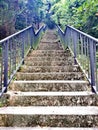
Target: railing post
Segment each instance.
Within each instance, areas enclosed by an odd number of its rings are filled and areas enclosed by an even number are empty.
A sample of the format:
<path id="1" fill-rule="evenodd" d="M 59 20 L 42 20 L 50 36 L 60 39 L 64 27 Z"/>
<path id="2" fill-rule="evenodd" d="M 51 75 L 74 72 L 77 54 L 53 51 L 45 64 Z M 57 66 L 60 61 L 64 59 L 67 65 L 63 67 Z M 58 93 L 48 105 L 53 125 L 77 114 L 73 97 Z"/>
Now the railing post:
<path id="1" fill-rule="evenodd" d="M 3 92 L 7 92 L 8 80 L 8 47 L 9 41 L 6 41 L 4 47 L 3 53 L 4 57 L 4 85 L 5 91 Z"/>
<path id="2" fill-rule="evenodd" d="M 21 36 L 22 40 L 21 38 L 22 45 L 22 49 L 21 47 L 22 51 L 22 58 L 21 56 L 22 60 L 23 60 L 22 64 L 24 64 L 24 60 L 23 59 L 24 59 L 25 51 L 25 36 L 26 38 L 25 34 L 21 34 Z"/>
<path id="3" fill-rule="evenodd" d="M 67 45 L 70 49 L 70 30 L 68 26 L 67 28 L 67 37 L 66 35 L 67 39 Z"/>
<path id="4" fill-rule="evenodd" d="M 90 64 L 91 76 L 91 80 L 92 92 L 96 92 L 96 89 L 95 91 L 96 88 L 94 90 L 95 84 L 95 72 L 94 74 L 95 70 L 94 71 L 95 67 L 95 58 L 94 53 L 95 55 L 94 50 L 94 44 L 92 40 L 90 40 Z"/>
<path id="5" fill-rule="evenodd" d="M 31 49 L 33 49 L 33 47 L 35 40 L 35 34 L 33 26 L 32 25 L 31 34 L 32 34 L 31 37 L 32 41 L 31 39 Z"/>
<path id="6" fill-rule="evenodd" d="M 77 63 L 76 59 L 77 55 L 77 39 L 76 35 L 77 35 L 74 31 L 73 33 L 73 38 L 74 50 L 74 62 L 75 66 Z"/>

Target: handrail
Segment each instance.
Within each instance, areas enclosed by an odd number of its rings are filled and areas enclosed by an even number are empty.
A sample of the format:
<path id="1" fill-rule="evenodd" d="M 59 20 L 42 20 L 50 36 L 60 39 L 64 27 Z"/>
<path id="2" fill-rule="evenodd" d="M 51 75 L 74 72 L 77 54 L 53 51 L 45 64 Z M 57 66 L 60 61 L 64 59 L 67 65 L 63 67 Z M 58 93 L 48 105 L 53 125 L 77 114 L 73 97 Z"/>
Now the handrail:
<path id="1" fill-rule="evenodd" d="M 4 43 L 7 39 L 8 40 L 13 37 L 21 33 L 22 33 L 27 30 L 33 27 L 31 26 L 30 26 L 26 28 L 13 34 L 1 40 L 0 41 L 0 45 L 3 41 Z"/>
<path id="2" fill-rule="evenodd" d="M 7 88 L 10 82 L 17 71 L 21 65 L 24 61 L 25 56 L 26 56 L 30 49 L 35 48 L 35 46 L 37 46 L 41 37 L 42 32 L 43 32 L 45 27 L 43 25 L 35 34 L 35 32 L 32 26 L 30 26 L 26 28 L 2 40 L 0 40 L 0 95 L 1 97 L 3 93 L 7 91 Z"/>
<path id="3" fill-rule="evenodd" d="M 92 91 L 95 92 L 97 92 L 98 90 L 98 39 L 95 38 L 81 31 L 76 29 L 76 28 L 70 26 L 66 26 L 66 30 L 63 32 L 61 28 L 59 27 L 58 26 L 59 34 L 62 40 L 62 35 L 63 37 L 64 45 L 70 49 L 74 56 L 74 64 L 78 64 L 77 63 L 81 66 L 81 68 L 85 74 L 90 83 L 92 87 Z"/>
<path id="4" fill-rule="evenodd" d="M 73 27 L 68 25 L 67 28 L 69 27 L 70 28 L 77 32 L 82 34 L 83 35 L 84 35 L 93 40 L 96 42 L 98 42 L 98 39 L 93 37 L 94 36 L 92 36 L 81 31 Z"/>

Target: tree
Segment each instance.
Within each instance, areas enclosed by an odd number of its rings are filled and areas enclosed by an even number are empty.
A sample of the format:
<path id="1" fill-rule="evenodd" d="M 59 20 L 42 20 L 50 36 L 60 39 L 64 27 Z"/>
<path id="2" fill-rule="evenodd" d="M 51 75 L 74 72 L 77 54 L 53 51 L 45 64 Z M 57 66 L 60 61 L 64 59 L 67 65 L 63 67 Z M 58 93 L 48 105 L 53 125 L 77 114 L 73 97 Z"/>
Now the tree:
<path id="1" fill-rule="evenodd" d="M 8 0 L 0 0 L 0 39 L 4 38 L 9 35 L 15 32 L 15 26 L 16 16 L 19 9 L 18 2 L 18 0 L 12 0 L 14 1 Z"/>
<path id="2" fill-rule="evenodd" d="M 43 11 L 43 4 L 42 0 L 28 0 L 27 5 L 28 16 L 27 17 L 29 24 L 31 23 L 31 24 L 35 25 L 36 28 L 39 28 L 39 24 L 42 20 L 44 14 Z M 30 20 L 29 21 L 29 19 L 30 19 Z"/>
<path id="3" fill-rule="evenodd" d="M 94 15 L 98 12 L 98 1 L 96 0 L 55 0 L 51 3 L 53 3 L 53 5 L 51 9 L 54 13 L 54 15 L 52 17 L 55 21 L 57 24 L 61 25 L 61 26 L 64 30 L 65 26 L 66 25 L 70 25 L 76 27 L 76 28 L 86 32 L 87 33 L 96 37 L 98 37 L 98 16 Z"/>

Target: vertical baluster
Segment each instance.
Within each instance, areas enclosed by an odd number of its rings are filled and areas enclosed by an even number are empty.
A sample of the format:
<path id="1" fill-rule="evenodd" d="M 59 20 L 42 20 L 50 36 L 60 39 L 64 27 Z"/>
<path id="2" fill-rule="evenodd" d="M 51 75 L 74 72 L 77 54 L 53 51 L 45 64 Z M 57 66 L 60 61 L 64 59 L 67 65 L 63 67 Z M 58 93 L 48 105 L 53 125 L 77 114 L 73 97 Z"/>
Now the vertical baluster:
<path id="1" fill-rule="evenodd" d="M 89 47 L 90 49 L 89 44 L 89 39 L 87 37 L 87 54 L 88 62 L 87 60 L 88 66 L 88 74 L 87 72 L 88 76 L 88 79 L 90 79 L 90 52 Z"/>
<path id="2" fill-rule="evenodd" d="M 33 26 L 31 29 L 32 31 L 32 39 L 31 48 L 33 49 L 34 48 L 35 38 L 35 34 Z"/>
<path id="3" fill-rule="evenodd" d="M 96 88 L 98 92 L 98 44 L 97 42 L 96 45 L 96 86 L 97 88 Z"/>
<path id="4" fill-rule="evenodd" d="M 94 49 L 94 67 L 95 79 L 95 83 L 96 89 L 95 87 L 96 91 L 98 90 L 97 85 L 97 65 L 96 52 L 96 42 L 93 41 Z"/>
<path id="5" fill-rule="evenodd" d="M 71 48 L 70 37 L 70 29 L 68 27 L 68 45 L 71 50 Z"/>
<path id="6" fill-rule="evenodd" d="M 91 82 L 92 88 L 92 92 L 95 92 L 96 91 L 95 84 L 95 72 L 94 74 L 95 70 L 95 58 L 94 53 L 95 49 L 94 51 L 94 45 L 93 40 L 89 40 L 90 42 L 90 62 L 91 76 Z"/>
<path id="7" fill-rule="evenodd" d="M 2 47 L 2 45 L 0 46 L 2 48 L 2 49 L 1 48 L 1 58 L 0 61 L 1 59 L 0 63 L 1 69 L 0 77 L 1 75 L 0 80 L 1 80 L 0 85 L 0 93 L 2 91 L 3 83 L 3 68 L 4 70 L 3 66 L 4 68 L 3 63 L 3 58 L 4 60 L 3 55 L 3 51 L 2 51 L 3 48 Z"/>
<path id="8" fill-rule="evenodd" d="M 77 56 L 77 35 L 75 31 L 73 31 L 73 45 L 74 49 L 73 47 L 74 51 L 74 63 L 76 66 L 77 62 L 76 60 Z"/>
<path id="9" fill-rule="evenodd" d="M 3 53 L 4 56 L 4 84 L 5 92 L 7 92 L 8 78 L 8 47 L 9 41 L 7 40 L 4 45 L 4 52 L 3 50 L 4 54 Z"/>
<path id="10" fill-rule="evenodd" d="M 25 51 L 24 53 L 25 49 L 25 44 L 24 46 L 25 42 L 24 40 L 25 36 L 22 34 L 21 33 L 21 38 L 22 50 L 22 59 L 24 59 L 24 57 Z"/>

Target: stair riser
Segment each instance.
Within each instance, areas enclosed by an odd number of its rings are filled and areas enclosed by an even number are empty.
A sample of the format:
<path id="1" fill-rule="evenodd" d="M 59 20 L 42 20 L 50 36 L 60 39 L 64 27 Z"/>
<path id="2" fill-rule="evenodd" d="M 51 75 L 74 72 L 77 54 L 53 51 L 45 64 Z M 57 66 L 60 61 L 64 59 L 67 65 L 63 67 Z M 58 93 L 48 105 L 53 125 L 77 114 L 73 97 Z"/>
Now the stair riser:
<path id="1" fill-rule="evenodd" d="M 45 50 L 43 49 L 48 50 L 62 50 L 62 47 L 55 46 L 57 47 L 53 46 L 41 46 L 37 49 L 40 50 Z"/>
<path id="2" fill-rule="evenodd" d="M 54 67 L 49 66 L 51 67 L 40 67 L 36 66 L 38 67 L 34 66 L 24 66 L 22 67 L 21 67 L 19 71 L 22 72 L 80 72 L 80 68 L 78 67 L 71 66 L 61 67 L 60 66 L 58 67 L 52 66 Z"/>
<path id="3" fill-rule="evenodd" d="M 30 61 L 26 60 L 24 61 L 25 65 L 34 66 L 62 66 L 66 65 L 64 66 L 70 65 L 74 65 L 74 64 L 73 60 L 65 61 L 50 61 L 52 62 L 46 61 L 33 61 L 35 60 L 32 61 L 28 60 Z"/>
<path id="4" fill-rule="evenodd" d="M 53 45 L 43 44 L 45 45 L 40 44 L 38 48 L 38 50 L 63 50 L 62 46 L 56 45 L 57 44 Z"/>
<path id="5" fill-rule="evenodd" d="M 60 54 L 63 55 L 61 54 L 67 55 L 71 55 L 71 52 L 68 50 L 32 50 L 31 49 L 30 54 Z"/>
<path id="6" fill-rule="evenodd" d="M 32 48 L 31 53 L 35 53 L 33 52 L 38 53 L 64 53 L 69 54 L 70 53 L 69 49 L 63 50 L 33 50 Z"/>
<path id="7" fill-rule="evenodd" d="M 49 57 L 28 57 L 24 60 L 30 61 L 28 60 L 33 61 L 48 61 L 52 62 L 53 60 L 56 61 L 63 61 L 63 60 L 67 62 L 69 61 L 67 60 L 72 60 L 72 57 L 53 57 L 47 56 Z"/>
<path id="8" fill-rule="evenodd" d="M 89 116 L 91 115 L 85 116 L 83 115 L 79 116 L 75 115 L 71 115 L 67 116 L 69 115 L 64 116 L 50 115 L 51 116 L 45 115 L 47 116 L 43 115 L 27 115 L 29 116 L 25 115 L 0 115 L 0 126 L 8 126 L 6 127 L 11 126 L 9 127 L 13 126 L 16 127 L 14 126 L 19 127 L 31 127 L 29 126 L 34 127 L 38 127 L 36 126 L 45 127 L 98 127 L 98 116 Z"/>
<path id="9" fill-rule="evenodd" d="M 28 56 L 37 57 L 46 57 L 44 56 L 51 57 L 58 57 L 56 56 L 61 57 L 67 57 L 71 56 L 71 54 L 59 53 L 51 53 L 53 52 L 47 53 L 48 52 L 44 53 L 32 53 L 28 54 Z"/>
<path id="10" fill-rule="evenodd" d="M 10 106 L 88 106 L 86 105 L 91 106 L 98 106 L 98 102 L 96 102 L 98 99 L 98 97 L 96 96 L 90 96 L 92 95 L 88 96 L 19 96 L 16 94 L 15 93 L 12 97 L 11 95 L 9 100 L 8 98 L 8 103 L 6 103 Z"/>
<path id="11" fill-rule="evenodd" d="M 84 80 L 85 79 L 84 74 L 75 72 L 71 73 L 67 72 L 69 73 L 59 74 L 61 73 L 56 74 L 50 73 L 52 74 L 47 73 L 49 74 L 45 73 L 37 73 L 39 74 L 35 73 L 36 74 L 32 73 L 22 73 L 18 72 L 16 75 L 16 79 L 19 80 L 40 80 L 38 79 L 43 80 Z"/>
<path id="12" fill-rule="evenodd" d="M 42 48 L 47 47 L 48 48 L 52 47 L 50 48 L 62 48 L 62 46 L 57 43 L 40 43 L 39 47 L 40 45 L 39 49 Z"/>
<path id="13" fill-rule="evenodd" d="M 52 84 L 54 83 L 13 83 L 9 85 L 10 89 L 10 90 L 17 91 L 25 91 L 23 92 L 29 91 L 33 91 L 31 92 L 38 91 L 55 91 L 53 92 L 58 91 L 63 91 L 61 92 L 66 91 L 83 91 L 90 90 L 91 89 L 89 85 L 87 84 L 83 84 L 79 83 L 81 84 L 78 83 L 74 84 L 76 83 L 72 84 L 70 83 L 71 84 L 57 83 Z"/>

